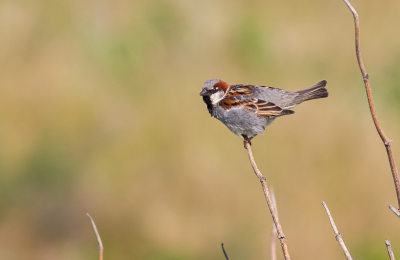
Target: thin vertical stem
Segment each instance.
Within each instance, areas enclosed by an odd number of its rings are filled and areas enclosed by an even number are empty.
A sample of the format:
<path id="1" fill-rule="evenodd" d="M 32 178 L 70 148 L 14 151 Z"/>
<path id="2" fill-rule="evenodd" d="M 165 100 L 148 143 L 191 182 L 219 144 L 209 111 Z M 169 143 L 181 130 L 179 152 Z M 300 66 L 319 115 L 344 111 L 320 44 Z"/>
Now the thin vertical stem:
<path id="1" fill-rule="evenodd" d="M 277 230 L 278 235 L 285 260 L 290 260 L 290 256 L 287 245 L 287 242 L 280 223 L 278 217 L 277 213 L 272 201 L 268 188 L 266 179 L 262 173 L 260 171 L 257 166 L 252 152 L 251 147 L 250 141 L 248 137 L 244 136 L 244 146 L 248 153 L 249 158 L 253 169 L 255 173 L 259 179 L 261 183 L 267 203 Z"/>
<path id="2" fill-rule="evenodd" d="M 347 259 L 348 260 L 352 260 L 352 258 L 343 240 L 341 235 L 338 230 L 336 226 L 329 210 L 325 202 L 323 201 L 322 203 L 325 209 L 332 227 L 334 231 L 336 240 L 338 241 Z"/>
<path id="3" fill-rule="evenodd" d="M 390 241 L 388 240 L 385 241 L 385 242 L 389 256 L 390 260 L 395 260 L 394 254 L 392 250 Z"/>
<path id="4" fill-rule="evenodd" d="M 99 247 L 98 245 L 99 255 L 99 260 L 103 260 L 103 247 L 101 239 L 95 224 L 91 216 L 87 213 L 87 216 L 90 218 L 95 234 L 98 241 Z"/>
<path id="5" fill-rule="evenodd" d="M 277 259 L 276 252 L 276 244 L 277 230 L 275 224 L 274 224 L 272 229 L 271 236 L 271 243 L 270 248 L 271 256 L 271 260 L 275 260 Z M 276 202 L 273 188 L 271 186 L 271 193 L 272 201 L 278 215 L 277 203 Z"/>
<path id="6" fill-rule="evenodd" d="M 224 248 L 224 244 L 223 243 L 221 244 L 224 255 L 226 259 L 227 260 L 229 260 L 228 256 Z"/>
<path id="7" fill-rule="evenodd" d="M 392 146 L 392 141 L 388 138 L 383 130 L 378 118 L 373 99 L 369 77 L 364 65 L 361 54 L 360 45 L 360 30 L 359 19 L 358 14 L 355 9 L 348 0 L 343 0 L 353 14 L 355 26 L 355 35 L 356 55 L 365 86 L 369 105 L 370 110 L 372 118 L 379 135 L 383 142 L 386 148 L 390 165 L 391 171 L 395 186 L 397 197 L 399 209 L 400 211 L 400 180 L 398 171 L 393 153 Z M 400 213 L 393 208 L 392 211 L 400 218 Z"/>

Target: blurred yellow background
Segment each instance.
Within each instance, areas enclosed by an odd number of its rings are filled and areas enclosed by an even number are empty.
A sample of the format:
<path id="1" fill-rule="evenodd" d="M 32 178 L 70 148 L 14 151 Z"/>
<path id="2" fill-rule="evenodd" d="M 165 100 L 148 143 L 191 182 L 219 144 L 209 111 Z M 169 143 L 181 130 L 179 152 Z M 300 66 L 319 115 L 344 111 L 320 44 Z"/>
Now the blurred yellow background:
<path id="1" fill-rule="evenodd" d="M 276 193 L 280 218 L 293 259 L 345 259 L 335 239 L 321 202 L 326 201 L 354 259 L 388 259 L 384 239 L 391 239 L 396 257 L 400 257 L 400 221 L 388 208 L 388 204 L 398 205 L 385 149 L 372 123 L 362 79 L 355 56 L 353 16 L 341 0 L 316 1 L 204 0 L 96 1 L 2 0 L 0 6 L 0 259 L 76 259 L 97 259 L 97 243 L 86 212 L 94 218 L 105 247 L 105 259 L 179 260 L 184 259 L 224 259 L 220 246 L 222 241 L 231 259 L 269 259 L 269 243 L 272 221 L 258 180 L 252 170 L 241 140 L 233 134 L 221 123 L 210 117 L 199 93 L 204 82 L 212 78 L 220 78 L 231 84 L 245 83 L 265 85 L 296 91 L 310 86 L 324 79 L 328 81 L 329 98 L 305 103 L 295 109 L 295 115 L 280 118 L 253 142 L 253 151 L 259 166 Z M 384 129 L 393 142 L 394 152 L 400 164 L 400 0 L 369 1 L 353 0 L 361 20 L 361 51 L 370 77 L 378 113 Z"/>

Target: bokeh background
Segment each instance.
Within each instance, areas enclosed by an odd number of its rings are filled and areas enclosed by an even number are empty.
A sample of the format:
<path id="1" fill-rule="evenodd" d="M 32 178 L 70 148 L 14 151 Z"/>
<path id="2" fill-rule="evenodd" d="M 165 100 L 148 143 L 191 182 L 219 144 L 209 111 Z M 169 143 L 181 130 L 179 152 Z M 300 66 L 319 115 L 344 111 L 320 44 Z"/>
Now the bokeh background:
<path id="1" fill-rule="evenodd" d="M 335 239 L 321 202 L 326 201 L 354 259 L 388 259 L 384 239 L 391 239 L 395 254 L 400 257 L 400 221 L 388 208 L 389 204 L 397 206 L 394 187 L 384 147 L 375 129 L 369 112 L 363 83 L 355 56 L 353 16 L 341 0 L 316 1 L 196 0 L 82 0 L 60 1 L 38 0 L 1 0 L 0 8 L 0 259 L 97 259 L 97 243 L 86 212 L 91 214 L 97 225 L 105 247 L 105 259 L 179 260 L 184 259 L 224 259 L 220 246 L 223 241 L 231 259 L 269 259 L 269 247 L 272 222 L 259 182 L 252 170 L 241 140 L 209 115 L 199 93 L 204 82 L 212 78 L 220 78 L 230 83 L 260 84 L 295 91 L 308 87 L 323 79 L 328 81 L 329 98 L 305 103 L 295 109 L 297 114 L 277 119 L 264 134 L 253 141 L 253 150 L 259 166 L 276 193 L 280 217 L 293 259 L 345 259 Z M 364 61 L 370 77 L 378 113 L 385 131 L 394 142 L 394 152 L 400 163 L 400 0 L 372 1 L 352 0 L 361 18 L 361 45 Z"/>

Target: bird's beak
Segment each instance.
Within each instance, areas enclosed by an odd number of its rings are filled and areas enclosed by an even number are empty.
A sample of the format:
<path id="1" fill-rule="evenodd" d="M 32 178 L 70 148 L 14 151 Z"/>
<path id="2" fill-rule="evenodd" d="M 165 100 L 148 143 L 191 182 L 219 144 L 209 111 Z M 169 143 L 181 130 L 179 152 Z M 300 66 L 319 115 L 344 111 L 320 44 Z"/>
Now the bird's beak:
<path id="1" fill-rule="evenodd" d="M 208 90 L 206 89 L 202 89 L 201 93 L 200 91 L 200 96 L 204 96 L 208 95 Z"/>

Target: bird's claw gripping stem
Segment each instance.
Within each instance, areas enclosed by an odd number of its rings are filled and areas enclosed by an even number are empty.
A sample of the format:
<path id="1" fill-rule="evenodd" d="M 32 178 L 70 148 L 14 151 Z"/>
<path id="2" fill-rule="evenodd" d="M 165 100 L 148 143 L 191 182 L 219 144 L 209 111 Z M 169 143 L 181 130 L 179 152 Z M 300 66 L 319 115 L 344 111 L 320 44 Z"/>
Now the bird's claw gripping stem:
<path id="1" fill-rule="evenodd" d="M 244 148 L 247 149 L 246 147 L 246 143 L 247 143 L 251 146 L 252 145 L 251 140 L 255 137 L 249 137 L 246 135 L 242 135 L 244 139 Z"/>

